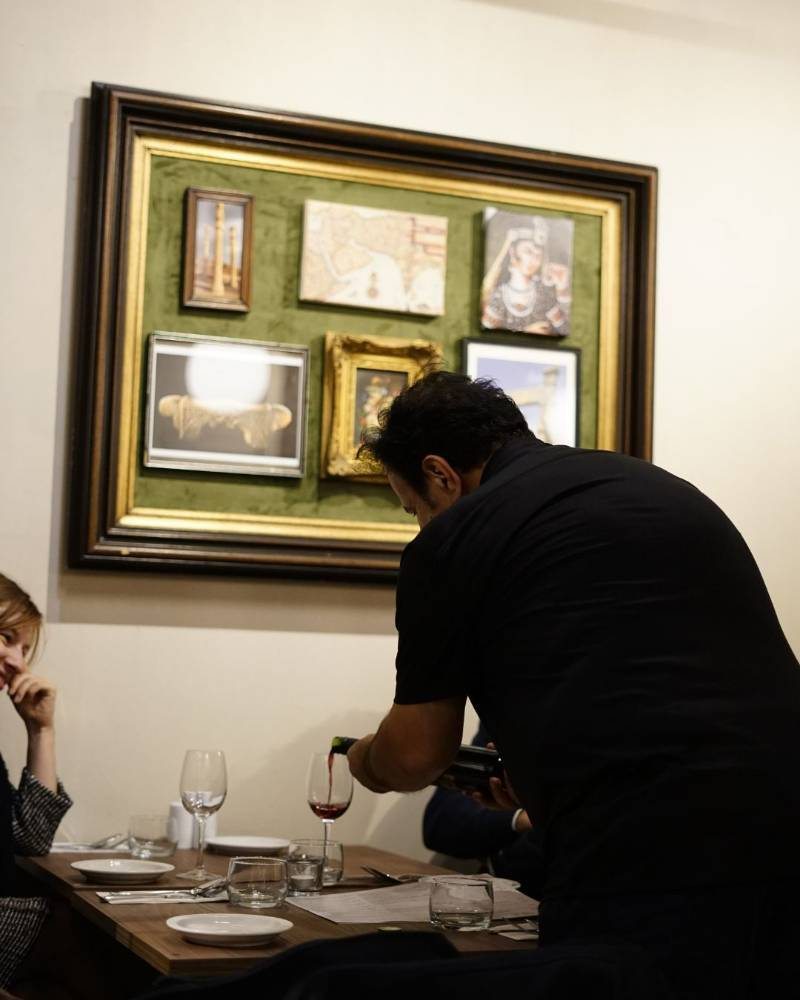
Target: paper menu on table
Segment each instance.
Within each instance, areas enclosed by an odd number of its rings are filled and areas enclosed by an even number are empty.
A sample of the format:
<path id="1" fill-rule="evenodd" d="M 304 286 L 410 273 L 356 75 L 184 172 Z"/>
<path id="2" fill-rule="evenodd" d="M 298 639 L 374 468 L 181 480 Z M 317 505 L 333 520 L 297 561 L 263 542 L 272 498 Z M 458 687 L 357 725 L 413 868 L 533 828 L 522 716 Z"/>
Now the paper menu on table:
<path id="1" fill-rule="evenodd" d="M 292 905 L 337 923 L 369 923 L 428 922 L 429 916 L 430 884 L 425 882 L 355 892 L 329 894 L 316 897 L 295 897 L 286 899 Z M 494 890 L 494 918 L 513 918 L 531 916 L 538 914 L 538 902 L 515 890 Z"/>

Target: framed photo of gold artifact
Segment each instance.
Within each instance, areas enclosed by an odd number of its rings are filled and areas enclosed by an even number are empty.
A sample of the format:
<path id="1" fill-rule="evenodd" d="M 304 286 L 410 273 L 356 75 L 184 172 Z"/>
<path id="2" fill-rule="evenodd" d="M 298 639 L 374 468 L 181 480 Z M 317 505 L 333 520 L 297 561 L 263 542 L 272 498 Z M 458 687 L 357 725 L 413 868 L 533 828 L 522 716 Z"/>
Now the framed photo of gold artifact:
<path id="1" fill-rule="evenodd" d="M 409 361 L 417 341 L 439 345 L 444 368 L 460 368 L 463 338 L 490 341 L 480 317 L 488 239 L 500 238 L 490 268 L 511 229 L 530 230 L 530 252 L 542 250 L 542 260 L 529 273 L 556 296 L 544 313 L 510 335 L 530 349 L 580 351 L 578 444 L 650 458 L 652 428 L 653 324 L 657 172 L 651 167 L 210 101 L 104 84 L 93 84 L 84 177 L 80 306 L 74 350 L 68 561 L 75 568 L 219 573 L 393 583 L 403 548 L 417 533 L 387 484 L 359 475 L 352 462 L 359 432 L 423 364 Z M 306 351 L 304 408 L 287 382 L 275 398 L 254 388 L 237 415 L 194 404 L 221 387 L 187 389 L 188 355 L 166 354 L 171 334 L 181 351 L 208 338 L 229 342 L 231 352 L 255 349 L 254 383 L 267 371 L 262 352 Z M 382 338 L 401 343 L 399 351 L 342 349 L 342 370 L 350 372 L 346 391 L 333 388 L 335 368 L 326 365 L 326 336 L 331 330 L 366 343 Z M 194 275 L 220 274 L 223 293 L 219 309 L 203 298 Z M 511 312 L 526 312 L 510 276 L 511 246 L 499 261 L 498 280 L 512 282 Z M 304 260 L 317 221 L 339 227 Z M 270 383 L 277 392 L 277 363 L 269 362 Z M 320 279 L 326 253 L 334 267 Z"/>
<path id="2" fill-rule="evenodd" d="M 304 211 L 303 240 L 299 299 L 346 306 L 436 316 L 443 315 L 447 250 L 447 218 L 371 207 L 306 200 Z"/>
<path id="3" fill-rule="evenodd" d="M 484 210 L 484 270 L 481 288 L 481 324 L 483 328 L 564 337 L 570 333 L 572 270 L 572 254 L 575 223 L 571 218 L 554 218 L 503 211 L 491 207 Z"/>
<path id="4" fill-rule="evenodd" d="M 248 311 L 250 306 L 253 200 L 251 195 L 234 192 L 188 188 L 185 195 L 185 226 L 182 303 L 186 307 L 240 311 Z"/>
<path id="5" fill-rule="evenodd" d="M 531 431 L 541 440 L 550 444 L 577 446 L 580 440 L 580 353 L 578 349 L 537 347 L 524 343 L 496 340 L 467 338 L 463 342 L 463 371 L 472 378 L 489 378 L 515 401 L 526 418 Z"/>
<path id="6" fill-rule="evenodd" d="M 308 348 L 207 336 L 154 333 L 150 337 L 145 423 L 144 463 L 146 467 L 257 475 L 300 477 L 304 476 Z"/>
<path id="7" fill-rule="evenodd" d="M 441 366 L 442 352 L 440 345 L 428 341 L 375 337 L 327 332 L 325 340 L 325 359 L 322 410 L 322 442 L 321 475 L 325 477 L 343 477 L 375 482 L 386 482 L 382 472 L 360 459 L 357 454 L 365 431 L 378 426 L 380 414 L 402 390 L 420 378 L 425 372 Z"/>

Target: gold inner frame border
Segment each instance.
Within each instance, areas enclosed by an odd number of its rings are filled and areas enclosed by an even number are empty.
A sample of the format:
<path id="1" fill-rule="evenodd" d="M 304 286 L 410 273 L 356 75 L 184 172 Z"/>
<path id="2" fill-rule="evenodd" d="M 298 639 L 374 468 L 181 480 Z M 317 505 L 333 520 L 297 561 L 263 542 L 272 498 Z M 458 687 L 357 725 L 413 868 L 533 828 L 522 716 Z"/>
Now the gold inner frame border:
<path id="1" fill-rule="evenodd" d="M 477 182 L 343 162 L 335 163 L 302 156 L 290 156 L 146 135 L 135 136 L 131 150 L 125 282 L 126 297 L 122 309 L 123 346 L 119 394 L 119 425 L 114 502 L 114 523 L 120 527 L 175 532 L 235 535 L 289 540 L 300 537 L 343 542 L 369 542 L 403 546 L 415 536 L 418 528 L 409 525 L 317 518 L 235 514 L 218 512 L 136 507 L 133 499 L 138 458 L 134 444 L 138 440 L 143 361 L 140 349 L 144 300 L 151 166 L 155 156 L 291 173 L 479 199 L 601 217 L 601 254 L 597 420 L 597 448 L 612 450 L 620 446 L 617 419 L 619 391 L 621 247 L 621 207 L 612 199 L 523 188 L 508 184 Z"/>

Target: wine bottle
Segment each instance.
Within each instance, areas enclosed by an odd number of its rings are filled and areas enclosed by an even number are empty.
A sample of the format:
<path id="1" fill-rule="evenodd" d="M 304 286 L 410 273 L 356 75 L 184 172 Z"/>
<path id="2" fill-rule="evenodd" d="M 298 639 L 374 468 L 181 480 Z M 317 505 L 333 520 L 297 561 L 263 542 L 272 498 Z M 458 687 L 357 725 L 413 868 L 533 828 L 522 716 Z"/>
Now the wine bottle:
<path id="1" fill-rule="evenodd" d="M 497 751 L 483 747 L 470 745 L 461 745 L 453 761 L 432 784 L 440 787 L 467 792 L 480 792 L 490 797 L 490 778 L 496 777 L 503 781 L 504 773 L 502 759 Z M 346 737 L 334 737 L 331 744 L 331 754 L 346 754 L 357 739 Z"/>

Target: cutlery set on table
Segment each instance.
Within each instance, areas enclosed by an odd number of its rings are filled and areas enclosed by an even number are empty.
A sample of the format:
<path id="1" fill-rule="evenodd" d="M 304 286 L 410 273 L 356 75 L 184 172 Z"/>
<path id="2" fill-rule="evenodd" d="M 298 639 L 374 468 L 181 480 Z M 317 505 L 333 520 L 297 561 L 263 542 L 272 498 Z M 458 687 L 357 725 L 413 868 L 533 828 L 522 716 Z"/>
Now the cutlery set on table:
<path id="1" fill-rule="evenodd" d="M 250 836 L 205 837 L 206 820 L 219 810 L 226 796 L 227 779 L 224 755 L 221 751 L 187 751 L 180 783 L 183 808 L 198 821 L 199 839 L 196 865 L 189 871 L 175 872 L 175 866 L 162 859 L 174 854 L 175 840 L 164 817 L 132 816 L 129 835 L 117 834 L 88 843 L 64 845 L 59 849 L 84 852 L 123 851 L 130 845 L 132 857 L 87 858 L 71 862 L 71 867 L 96 888 L 96 894 L 106 905 L 227 903 L 252 910 L 272 909 L 286 901 L 300 909 L 337 922 L 374 922 L 376 914 L 414 923 L 427 919 L 429 894 L 431 923 L 444 929 L 491 929 L 494 885 L 509 881 L 489 877 L 462 885 L 457 876 L 436 877 L 420 874 L 397 874 L 363 864 L 363 875 L 343 876 L 342 845 L 329 838 L 333 822 L 349 808 L 353 781 L 345 757 L 333 754 L 314 754 L 309 770 L 307 800 L 312 812 L 322 820 L 323 836 L 320 840 L 295 840 Z M 293 922 L 265 914 L 218 910 L 211 906 L 208 911 L 168 917 L 166 925 L 192 943 L 220 947 L 256 947 L 293 928 Z M 229 858 L 227 876 L 218 877 L 204 867 L 205 846 Z M 446 908 L 455 912 L 442 915 L 434 912 L 433 902 L 442 881 L 459 883 L 447 890 Z M 496 930 L 518 940 L 535 936 L 534 923 L 527 926 L 501 925 Z M 505 918 L 532 914 L 528 899 L 522 909 L 514 903 L 503 911 Z M 466 895 L 477 891 L 481 897 L 479 913 Z M 172 879 L 186 879 L 198 884 L 183 888 Z M 357 890 L 348 894 L 320 893 L 332 889 Z M 163 888 L 153 884 L 165 877 Z M 503 887 L 515 891 L 518 883 Z"/>

